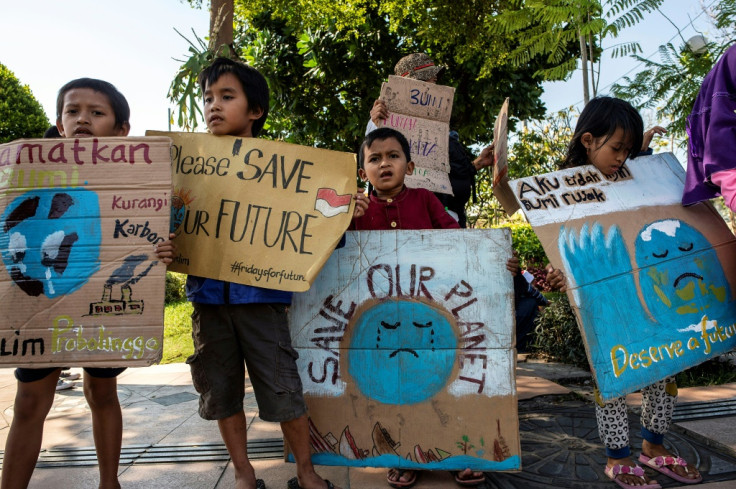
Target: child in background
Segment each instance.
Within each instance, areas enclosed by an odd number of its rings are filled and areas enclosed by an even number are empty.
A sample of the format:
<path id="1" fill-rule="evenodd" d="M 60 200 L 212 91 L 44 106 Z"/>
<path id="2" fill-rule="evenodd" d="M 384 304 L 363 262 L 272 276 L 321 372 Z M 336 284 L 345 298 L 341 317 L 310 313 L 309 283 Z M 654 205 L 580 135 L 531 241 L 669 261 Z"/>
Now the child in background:
<path id="1" fill-rule="evenodd" d="M 643 146 L 643 124 L 640 114 L 626 101 L 609 97 L 598 97 L 588 103 L 579 117 L 563 168 L 592 164 L 604 175 L 612 175 L 620 169 L 627 158 L 635 158 Z M 691 484 L 700 482 L 702 478 L 697 469 L 679 457 L 673 456 L 663 445 L 663 438 L 670 425 L 677 395 L 677 388 L 674 377 L 669 377 L 642 389 L 642 412 L 641 417 L 643 444 L 639 461 L 669 477 L 684 483 Z M 642 468 L 631 459 L 625 397 L 603 402 L 596 390 L 596 415 L 600 437 L 606 447 L 607 463 L 604 473 L 620 486 L 653 489 L 661 487 L 656 481 L 650 481 Z"/>
<path id="2" fill-rule="evenodd" d="M 262 420 L 280 423 L 284 437 L 296 460 L 297 476 L 288 482 L 289 489 L 332 489 L 334 484 L 321 478 L 315 471 L 311 461 L 307 412 L 296 364 L 297 352 L 292 348 L 287 313 L 293 293 L 277 290 L 250 286 L 190 275 L 187 279 L 187 297 L 193 304 L 192 324 L 195 352 L 187 361 L 191 369 L 193 383 L 200 396 L 199 414 L 203 419 L 216 420 L 235 469 L 235 488 L 240 489 L 266 488 L 264 481 L 256 478 L 247 454 L 247 424 L 243 409 L 245 365 L 253 386 Z M 204 95 L 204 112 L 207 126 L 212 134 L 245 137 L 257 137 L 266 121 L 269 104 L 269 92 L 266 80 L 257 70 L 242 63 L 218 57 L 212 64 L 203 70 L 198 80 Z M 366 205 L 362 195 L 356 197 L 355 215 L 361 215 Z"/>
<path id="3" fill-rule="evenodd" d="M 12 421 L 6 442 L 0 486 L 4 489 L 24 488 L 28 486 L 41 448 L 44 421 L 52 406 L 61 368 L 18 368 L 14 373 L 18 381 Z M 130 109 L 124 96 L 110 83 L 98 79 L 81 78 L 69 82 L 60 89 L 57 99 L 57 126 L 60 136 L 70 138 L 128 136 Z M 104 489 L 120 489 L 117 475 L 122 439 L 122 414 L 117 394 L 117 376 L 126 368 L 84 368 L 84 393 L 92 415 L 93 431 L 100 475 L 99 488 Z M 173 243 L 169 240 L 158 245 L 155 250 L 160 261 L 167 265 L 172 261 L 175 251 Z"/>
<path id="4" fill-rule="evenodd" d="M 459 224 L 445 209 L 437 197 L 428 190 L 420 188 L 407 188 L 404 184 L 405 177 L 413 172 L 414 164 L 410 157 L 410 147 L 406 138 L 398 131 L 388 128 L 379 128 L 367 134 L 358 152 L 359 176 L 363 181 L 369 181 L 373 189 L 369 197 L 370 202 L 364 216 L 352 220 L 349 230 L 450 229 L 460 229 Z M 390 469 L 387 474 L 387 483 L 394 488 L 405 488 L 414 485 L 417 479 L 417 470 Z M 483 480 L 483 473 L 475 473 L 472 478 Z"/>

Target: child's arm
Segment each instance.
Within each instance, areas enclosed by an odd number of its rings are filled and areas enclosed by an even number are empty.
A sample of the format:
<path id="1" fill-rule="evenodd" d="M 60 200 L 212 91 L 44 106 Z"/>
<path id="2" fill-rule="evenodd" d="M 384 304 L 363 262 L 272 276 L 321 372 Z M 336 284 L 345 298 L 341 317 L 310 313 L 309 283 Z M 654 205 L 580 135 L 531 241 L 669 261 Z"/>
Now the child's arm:
<path id="1" fill-rule="evenodd" d="M 170 264 L 176 256 L 176 246 L 171 240 L 177 236 L 173 233 L 171 233 L 168 240 L 155 245 L 154 250 L 159 260 L 166 265 Z"/>
<path id="2" fill-rule="evenodd" d="M 484 148 L 476 159 L 472 163 L 476 171 L 478 171 L 486 167 L 492 166 L 494 163 L 494 155 L 495 143 L 494 143 Z"/>
<path id="3" fill-rule="evenodd" d="M 429 212 L 433 227 L 433 229 L 459 229 L 460 227 L 458 223 L 447 211 L 444 206 L 436 196 L 427 190 L 425 199 L 427 203 L 427 208 Z"/>
<path id="4" fill-rule="evenodd" d="M 369 202 L 365 195 L 361 192 L 357 192 L 353 197 L 356 202 L 354 209 L 353 219 L 361 217 L 364 215 L 368 208 Z"/>
<path id="5" fill-rule="evenodd" d="M 384 120 L 388 118 L 388 110 L 384 101 L 378 98 L 374 103 L 370 113 L 371 120 L 378 128 L 380 120 Z"/>
<path id="6" fill-rule="evenodd" d="M 547 273 L 546 280 L 552 289 L 559 290 L 563 292 L 566 291 L 566 278 L 564 274 L 560 269 L 555 269 L 550 263 L 546 267 Z"/>
<path id="7" fill-rule="evenodd" d="M 639 155 L 651 155 L 653 152 L 649 146 L 655 134 L 660 136 L 666 133 L 665 128 L 659 126 L 655 126 L 644 132 L 643 136 L 642 145 Z"/>
<path id="8" fill-rule="evenodd" d="M 723 170 L 712 174 L 710 178 L 711 182 L 719 188 L 719 192 L 722 196 L 726 205 L 734 212 L 736 212 L 736 170 Z"/>

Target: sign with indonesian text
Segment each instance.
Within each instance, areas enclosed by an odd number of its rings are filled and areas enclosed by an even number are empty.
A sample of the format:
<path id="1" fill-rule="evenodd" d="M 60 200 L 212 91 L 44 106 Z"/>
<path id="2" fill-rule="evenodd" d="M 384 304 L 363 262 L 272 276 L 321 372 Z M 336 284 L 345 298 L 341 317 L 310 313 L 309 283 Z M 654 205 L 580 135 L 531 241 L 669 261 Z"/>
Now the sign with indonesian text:
<path id="1" fill-rule="evenodd" d="M 685 171 L 671 152 L 630 160 L 613 175 L 605 176 L 592 166 L 584 166 L 509 182 L 521 207 L 538 236 L 551 262 L 563 269 L 567 276 L 570 301 L 578 317 L 589 357 L 602 398 L 610 399 L 629 393 L 734 349 L 736 345 L 736 240 L 717 211 L 708 202 L 683 208 L 680 203 L 684 187 Z"/>
<path id="2" fill-rule="evenodd" d="M 71 365 L 109 367 L 153 364 L 162 357 L 163 313 L 166 268 L 153 253 L 153 246 L 168 238 L 171 189 L 169 138 L 138 138 L 23 139 L 0 145 L 0 300 L 4 307 L 0 322 L 0 364 L 37 367 Z"/>
<path id="3" fill-rule="evenodd" d="M 416 188 L 425 188 L 433 192 L 453 194 L 449 179 L 449 125 L 455 88 L 397 76 L 389 76 L 389 81 L 382 84 L 380 99 L 384 101 L 389 112 L 388 118 L 380 121 L 379 127 L 389 127 L 402 133 L 408 140 L 411 151 L 411 157 L 415 164 L 414 173 L 406 177 L 406 186 Z"/>

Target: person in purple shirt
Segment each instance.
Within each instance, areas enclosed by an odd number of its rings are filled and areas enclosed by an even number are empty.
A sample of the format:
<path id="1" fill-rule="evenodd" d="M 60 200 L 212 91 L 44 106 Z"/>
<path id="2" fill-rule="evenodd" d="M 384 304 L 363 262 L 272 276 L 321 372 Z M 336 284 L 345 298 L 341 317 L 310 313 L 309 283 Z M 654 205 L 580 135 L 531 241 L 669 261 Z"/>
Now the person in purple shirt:
<path id="1" fill-rule="evenodd" d="M 736 45 L 731 45 L 704 79 L 692 111 L 687 120 L 687 131 L 689 136 L 687 173 L 682 203 L 687 206 L 722 195 L 726 204 L 732 211 L 736 211 L 736 159 L 733 155 L 736 151 Z"/>

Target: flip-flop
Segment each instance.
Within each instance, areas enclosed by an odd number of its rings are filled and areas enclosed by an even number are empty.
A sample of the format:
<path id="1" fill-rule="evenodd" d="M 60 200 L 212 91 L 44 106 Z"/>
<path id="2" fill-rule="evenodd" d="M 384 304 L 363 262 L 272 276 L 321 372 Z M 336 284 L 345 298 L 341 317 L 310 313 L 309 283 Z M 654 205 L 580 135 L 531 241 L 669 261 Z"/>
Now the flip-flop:
<path id="1" fill-rule="evenodd" d="M 256 489 L 266 489 L 266 487 L 265 483 L 263 479 L 256 479 Z"/>
<path id="2" fill-rule="evenodd" d="M 650 482 L 649 484 L 637 485 L 628 484 L 616 478 L 620 474 L 627 474 L 639 477 L 643 480 L 646 480 L 643 468 L 637 465 L 635 466 L 630 466 L 619 464 L 617 464 L 611 467 L 606 466 L 604 470 L 605 475 L 609 477 L 614 482 L 624 489 L 661 489 L 661 486 L 655 482 Z"/>
<path id="3" fill-rule="evenodd" d="M 679 475 L 675 472 L 668 468 L 668 466 L 678 465 L 684 467 L 686 472 L 688 471 L 688 463 L 680 457 L 668 456 L 660 456 L 651 458 L 642 453 L 639 457 L 639 461 L 650 468 L 663 474 L 664 475 L 684 484 L 694 484 L 699 483 L 703 480 L 701 474 L 696 478 L 690 478 Z"/>
<path id="4" fill-rule="evenodd" d="M 302 489 L 298 482 L 298 481 L 297 477 L 294 477 L 288 481 L 287 484 L 288 489 Z M 329 480 L 325 479 L 324 480 L 327 486 L 327 489 L 334 489 L 334 486 Z"/>
<path id="5" fill-rule="evenodd" d="M 389 473 L 387 473 L 387 483 L 392 487 L 398 489 L 406 489 L 412 487 L 417 481 L 417 470 L 409 470 L 395 469 L 398 474 L 399 479 L 404 473 L 408 472 L 412 472 L 412 478 L 406 481 L 394 480 L 389 479 Z"/>
<path id="6" fill-rule="evenodd" d="M 485 474 L 474 478 L 473 479 L 471 471 L 471 478 L 460 478 L 461 471 L 455 471 L 451 472 L 454 477 L 456 484 L 467 487 L 473 487 L 479 485 L 485 481 Z"/>

